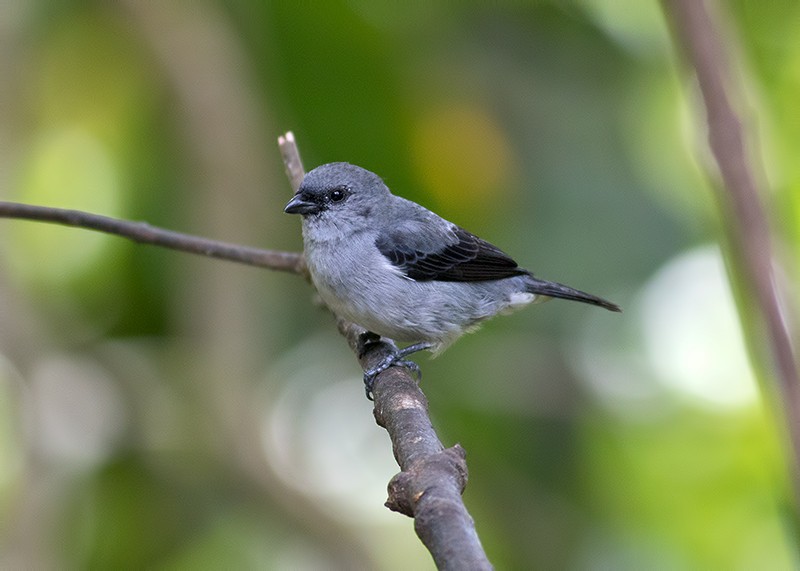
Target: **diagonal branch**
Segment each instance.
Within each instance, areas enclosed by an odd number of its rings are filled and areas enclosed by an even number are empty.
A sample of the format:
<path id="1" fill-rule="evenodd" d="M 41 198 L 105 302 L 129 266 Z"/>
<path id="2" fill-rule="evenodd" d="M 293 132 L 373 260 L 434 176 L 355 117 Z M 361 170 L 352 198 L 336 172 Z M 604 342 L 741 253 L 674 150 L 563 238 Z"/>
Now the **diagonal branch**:
<path id="1" fill-rule="evenodd" d="M 386 507 L 413 518 L 416 533 L 431 554 L 438 569 L 461 570 L 488 570 L 493 568 L 486 556 L 476 531 L 474 523 L 463 502 L 462 495 L 467 483 L 467 468 L 464 449 L 458 444 L 445 450 L 432 425 L 428 412 L 428 401 L 410 371 L 403 367 L 391 367 L 378 376 L 373 388 L 374 406 L 373 414 L 378 425 L 386 429 L 391 439 L 395 458 L 402 470 L 389 481 Z M 338 318 L 338 328 L 356 354 L 363 369 L 367 370 L 375 366 L 396 349 L 386 342 L 370 343 L 366 352 L 363 345 L 365 331 L 356 325 Z"/>
<path id="2" fill-rule="evenodd" d="M 793 451 L 793 477 L 796 492 L 800 495 L 800 380 L 792 340 L 783 315 L 773 267 L 774 259 L 768 220 L 761 201 L 762 193 L 754 175 L 754 159 L 748 152 L 746 134 L 732 101 L 741 100 L 721 37 L 722 31 L 719 21 L 715 22 L 709 9 L 715 7 L 707 0 L 662 0 L 663 9 L 671 21 L 676 44 L 683 48 L 686 57 L 694 69 L 706 111 L 709 143 L 727 192 L 720 193 L 721 200 L 732 216 L 728 229 L 732 246 L 741 263 L 742 278 L 754 296 L 757 310 L 762 318 L 788 426 L 788 435 Z"/>
<path id="3" fill-rule="evenodd" d="M 269 269 L 305 275 L 306 271 L 302 255 L 298 253 L 261 249 L 218 241 L 155 227 L 143 222 L 127 221 L 81 211 L 0 201 L 0 218 L 26 219 L 76 227 L 117 235 L 139 243 L 154 245 L 199 255 L 216 258 Z"/>

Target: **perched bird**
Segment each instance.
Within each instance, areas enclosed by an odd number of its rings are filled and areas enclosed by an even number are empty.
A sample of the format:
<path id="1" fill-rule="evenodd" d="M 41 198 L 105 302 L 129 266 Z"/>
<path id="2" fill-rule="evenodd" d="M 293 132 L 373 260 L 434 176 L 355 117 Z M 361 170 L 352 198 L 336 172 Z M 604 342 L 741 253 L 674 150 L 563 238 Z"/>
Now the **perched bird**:
<path id="1" fill-rule="evenodd" d="M 482 322 L 498 314 L 508 313 L 530 303 L 559 298 L 592 304 L 617 312 L 622 310 L 613 303 L 558 283 L 538 279 L 498 248 L 416 203 L 392 194 L 379 176 L 355 165 L 340 162 L 322 165 L 309 172 L 283 211 L 301 215 L 305 255 L 312 280 L 322 299 L 334 313 L 379 336 L 411 345 L 395 352 L 363 375 L 368 398 L 377 374 L 396 364 L 407 366 L 419 373 L 417 365 L 404 359 L 410 354 L 427 348 L 437 355 L 464 333 L 477 329 Z"/>

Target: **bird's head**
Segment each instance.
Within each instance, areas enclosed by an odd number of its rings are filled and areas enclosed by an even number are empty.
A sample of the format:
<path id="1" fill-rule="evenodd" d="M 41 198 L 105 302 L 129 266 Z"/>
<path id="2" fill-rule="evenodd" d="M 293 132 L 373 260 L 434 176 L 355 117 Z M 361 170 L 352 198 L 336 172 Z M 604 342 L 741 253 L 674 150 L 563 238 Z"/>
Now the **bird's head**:
<path id="1" fill-rule="evenodd" d="M 339 162 L 322 165 L 307 173 L 296 193 L 286 206 L 284 212 L 292 214 L 301 214 L 304 218 L 333 216 L 338 217 L 345 217 L 351 220 L 368 219 L 375 215 L 392 194 L 379 176 L 365 169 L 348 163 Z"/>

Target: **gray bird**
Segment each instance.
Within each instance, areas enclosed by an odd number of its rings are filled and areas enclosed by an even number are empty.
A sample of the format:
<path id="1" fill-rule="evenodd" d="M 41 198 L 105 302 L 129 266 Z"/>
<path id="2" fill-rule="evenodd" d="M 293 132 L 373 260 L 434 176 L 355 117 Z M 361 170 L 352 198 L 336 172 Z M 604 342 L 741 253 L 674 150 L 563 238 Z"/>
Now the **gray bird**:
<path id="1" fill-rule="evenodd" d="M 379 336 L 410 345 L 394 353 L 363 375 L 368 398 L 377 374 L 396 364 L 407 366 L 419 373 L 418 365 L 404 359 L 408 354 L 427 349 L 437 355 L 462 335 L 478 328 L 482 322 L 498 314 L 508 313 L 529 304 L 555 298 L 579 301 L 619 312 L 620 308 L 611 302 L 558 283 L 538 279 L 498 248 L 416 203 L 394 195 L 376 174 L 354 165 L 339 162 L 322 165 L 307 173 L 296 193 L 283 210 L 287 213 L 301 214 L 305 256 L 312 280 L 320 296 L 334 313 Z"/>

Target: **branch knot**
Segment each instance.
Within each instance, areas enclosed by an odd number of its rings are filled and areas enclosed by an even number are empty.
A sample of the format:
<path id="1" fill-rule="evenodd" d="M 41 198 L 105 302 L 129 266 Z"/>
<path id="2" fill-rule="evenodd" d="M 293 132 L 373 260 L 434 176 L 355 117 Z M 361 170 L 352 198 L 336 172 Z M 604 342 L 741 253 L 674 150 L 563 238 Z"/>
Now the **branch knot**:
<path id="1" fill-rule="evenodd" d="M 389 509 L 411 517 L 417 517 L 420 511 L 418 508 L 424 501 L 433 503 L 450 502 L 455 497 L 460 504 L 460 497 L 466 486 L 468 476 L 465 450 L 457 443 L 452 447 L 416 460 L 407 468 L 393 477 L 388 486 L 388 498 L 385 505 Z"/>

